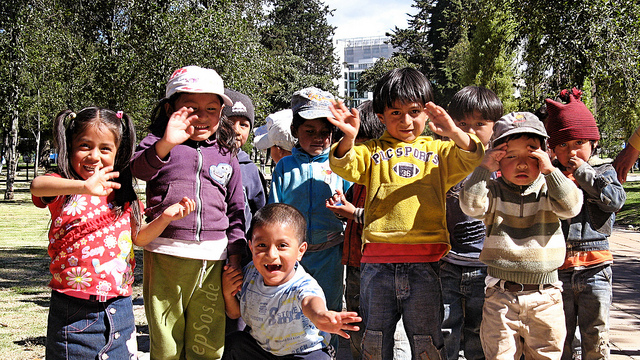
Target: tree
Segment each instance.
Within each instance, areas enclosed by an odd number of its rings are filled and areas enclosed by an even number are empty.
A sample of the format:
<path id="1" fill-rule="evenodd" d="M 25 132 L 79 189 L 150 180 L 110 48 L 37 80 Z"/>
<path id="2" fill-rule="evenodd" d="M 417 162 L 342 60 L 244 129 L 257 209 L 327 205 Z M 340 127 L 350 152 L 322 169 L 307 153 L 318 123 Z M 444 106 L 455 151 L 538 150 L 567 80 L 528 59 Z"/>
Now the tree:
<path id="1" fill-rule="evenodd" d="M 327 16 L 333 14 L 331 10 L 319 0 L 269 0 L 269 4 L 272 8 L 266 17 L 266 25 L 261 28 L 261 42 L 270 53 L 277 56 L 286 56 L 290 54 L 303 60 L 303 63 L 289 63 L 299 68 L 302 74 L 316 77 L 315 83 L 310 83 L 306 86 L 315 85 L 327 90 L 333 88 L 332 80 L 338 77 L 339 71 L 337 60 L 334 54 L 334 48 L 332 40 L 335 28 L 328 24 Z"/>

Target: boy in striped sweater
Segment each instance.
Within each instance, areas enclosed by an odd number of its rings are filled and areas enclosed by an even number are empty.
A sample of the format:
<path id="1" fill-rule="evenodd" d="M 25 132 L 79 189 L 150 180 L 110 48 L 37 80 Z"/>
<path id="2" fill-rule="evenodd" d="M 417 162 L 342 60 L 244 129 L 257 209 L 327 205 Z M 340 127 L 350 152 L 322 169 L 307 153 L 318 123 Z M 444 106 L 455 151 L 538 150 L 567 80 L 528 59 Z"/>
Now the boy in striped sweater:
<path id="1" fill-rule="evenodd" d="M 560 359 L 566 334 L 562 301 L 562 284 L 558 279 L 557 268 L 564 262 L 565 246 L 560 220 L 574 217 L 581 212 L 582 196 L 577 186 L 552 165 L 549 155 L 545 152 L 547 135 L 543 124 L 534 114 L 523 112 L 506 114 L 495 123 L 490 149 L 481 164 L 466 181 L 460 196 L 460 205 L 465 214 L 484 220 L 487 236 L 479 259 L 488 266 L 485 301 L 480 333 L 483 349 L 487 359 L 519 359 L 524 352 L 526 358 Z M 492 181 L 491 173 L 499 170 L 502 176 Z"/>

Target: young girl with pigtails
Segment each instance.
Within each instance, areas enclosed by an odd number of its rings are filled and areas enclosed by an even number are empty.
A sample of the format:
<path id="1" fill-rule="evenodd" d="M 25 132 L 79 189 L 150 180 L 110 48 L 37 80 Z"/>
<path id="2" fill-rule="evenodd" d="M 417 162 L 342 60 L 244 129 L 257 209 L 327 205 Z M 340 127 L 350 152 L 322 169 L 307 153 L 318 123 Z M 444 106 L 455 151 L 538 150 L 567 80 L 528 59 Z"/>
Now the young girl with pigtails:
<path id="1" fill-rule="evenodd" d="M 53 277 L 49 285 L 52 289 L 47 330 L 46 359 L 131 359 L 137 357 L 136 333 L 131 297 L 135 262 L 132 243 L 143 246 L 160 233 L 169 222 L 182 218 L 194 209 L 194 202 L 186 198 L 170 207 L 154 223 L 146 224 L 141 223 L 141 206 L 134 189 L 129 163 L 135 144 L 135 132 L 132 121 L 126 114 L 96 107 L 88 107 L 77 113 L 67 110 L 60 112 L 54 122 L 54 133 L 59 159 L 56 172 L 36 177 L 31 184 L 32 199 L 36 206 L 49 209 L 51 216 L 48 252 L 51 258 L 50 269 Z"/>
<path id="2" fill-rule="evenodd" d="M 147 217 L 153 219 L 177 199 L 187 196 L 196 200 L 196 210 L 188 216 L 169 225 L 160 236 L 144 247 L 144 301 L 150 336 L 150 355 L 152 359 L 219 359 L 223 353 L 225 330 L 225 311 L 221 275 L 225 264 L 240 270 L 240 260 L 245 248 L 244 227 L 244 199 L 239 162 L 236 156 L 236 133 L 227 121 L 220 121 L 223 106 L 232 106 L 231 101 L 224 91 L 223 81 L 215 70 L 192 66 L 188 66 L 175 71 L 167 83 L 166 94 L 153 111 L 149 135 L 142 140 L 132 159 L 131 168 L 134 176 L 146 181 Z"/>

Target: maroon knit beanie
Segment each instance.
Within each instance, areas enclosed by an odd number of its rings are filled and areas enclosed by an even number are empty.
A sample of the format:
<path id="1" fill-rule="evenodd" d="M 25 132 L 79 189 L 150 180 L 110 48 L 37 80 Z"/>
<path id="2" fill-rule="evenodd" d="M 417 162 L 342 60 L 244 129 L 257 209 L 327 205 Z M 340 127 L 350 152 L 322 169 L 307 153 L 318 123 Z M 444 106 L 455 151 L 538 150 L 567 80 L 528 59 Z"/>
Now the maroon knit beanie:
<path id="1" fill-rule="evenodd" d="M 546 120 L 546 129 L 549 136 L 548 142 L 549 148 L 553 149 L 558 145 L 573 140 L 583 139 L 590 140 L 599 140 L 600 136 L 596 122 L 592 114 L 586 106 L 580 99 L 582 92 L 574 87 L 571 91 L 565 89 L 560 94 L 560 98 L 568 103 L 564 104 L 550 99 L 546 99 L 546 103 L 548 116 Z"/>

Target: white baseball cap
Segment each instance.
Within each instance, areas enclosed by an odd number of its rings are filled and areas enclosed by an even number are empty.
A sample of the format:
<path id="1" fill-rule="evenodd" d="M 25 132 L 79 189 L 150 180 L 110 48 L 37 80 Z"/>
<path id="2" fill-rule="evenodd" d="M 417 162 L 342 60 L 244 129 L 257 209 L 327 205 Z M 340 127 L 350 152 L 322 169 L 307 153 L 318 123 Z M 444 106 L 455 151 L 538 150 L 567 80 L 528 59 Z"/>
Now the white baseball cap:
<path id="1" fill-rule="evenodd" d="M 293 113 L 291 109 L 285 109 L 269 115 L 266 119 L 266 124 L 259 127 L 254 130 L 254 146 L 262 151 L 270 148 L 273 146 L 277 146 L 285 150 L 291 151 L 297 139 L 291 134 L 291 129 L 290 129 L 293 117 Z"/>
<path id="2" fill-rule="evenodd" d="M 172 95 L 178 92 L 193 93 L 209 93 L 218 95 L 222 98 L 225 105 L 232 106 L 233 104 L 231 100 L 224 92 L 224 84 L 222 79 L 215 70 L 194 66 L 185 66 L 173 72 L 166 86 L 166 97 L 168 98 Z"/>

